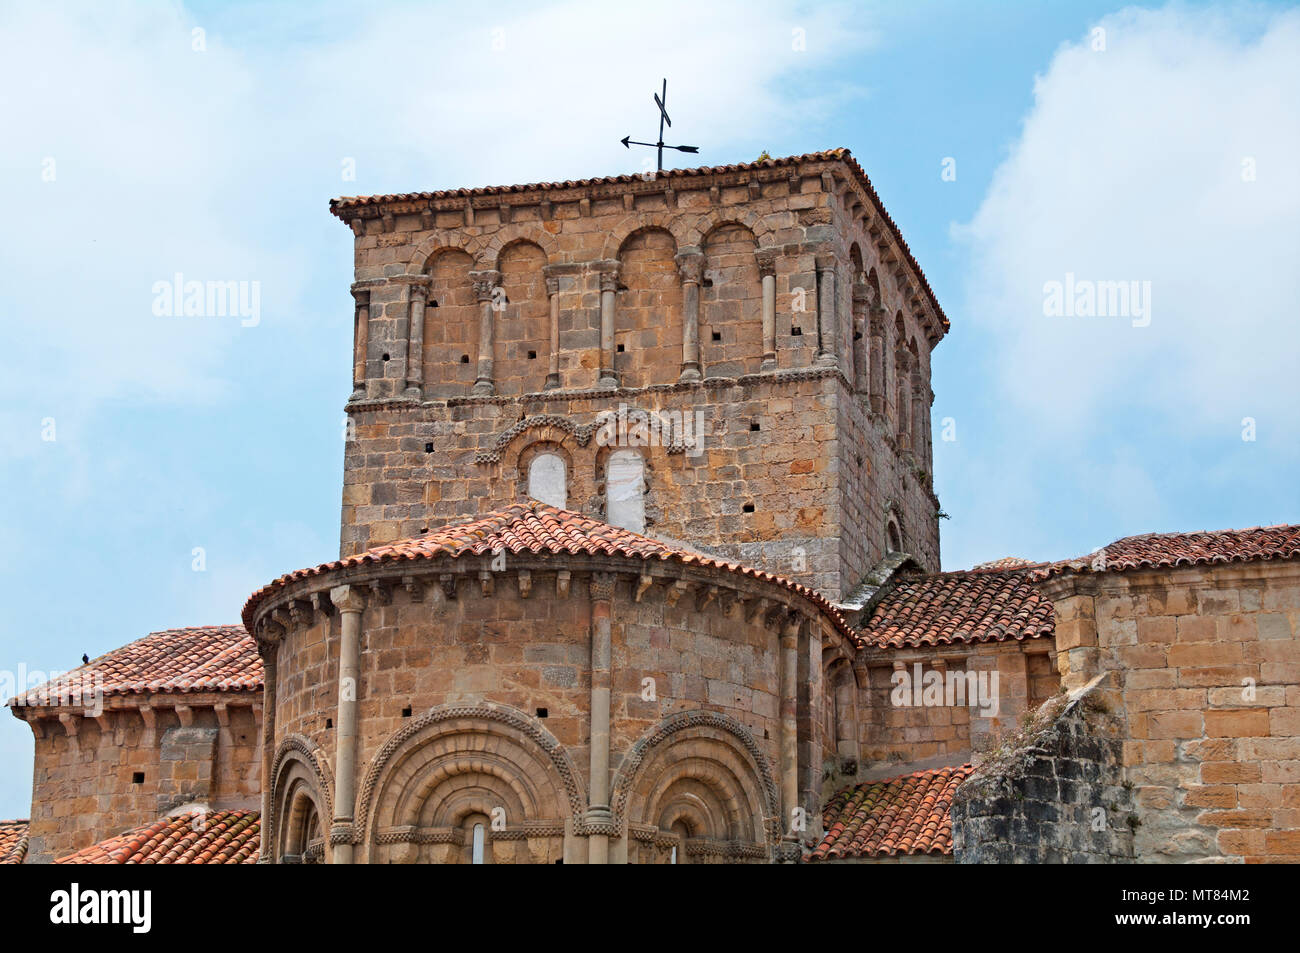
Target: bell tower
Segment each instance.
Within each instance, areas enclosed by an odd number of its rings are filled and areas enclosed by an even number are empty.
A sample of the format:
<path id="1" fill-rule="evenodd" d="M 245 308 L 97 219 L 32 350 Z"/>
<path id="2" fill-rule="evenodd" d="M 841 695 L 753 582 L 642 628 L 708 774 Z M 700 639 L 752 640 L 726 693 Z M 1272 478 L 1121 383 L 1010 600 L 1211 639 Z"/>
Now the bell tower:
<path id="1" fill-rule="evenodd" d="M 336 199 L 330 208 L 355 234 L 355 353 L 341 525 L 343 556 L 468 519 L 529 495 L 667 541 L 795 578 L 831 599 L 843 599 L 888 553 L 906 551 L 931 571 L 939 567 L 937 503 L 932 487 L 930 355 L 949 326 L 927 282 L 862 169 L 845 149 L 745 164 L 591 180 Z"/>

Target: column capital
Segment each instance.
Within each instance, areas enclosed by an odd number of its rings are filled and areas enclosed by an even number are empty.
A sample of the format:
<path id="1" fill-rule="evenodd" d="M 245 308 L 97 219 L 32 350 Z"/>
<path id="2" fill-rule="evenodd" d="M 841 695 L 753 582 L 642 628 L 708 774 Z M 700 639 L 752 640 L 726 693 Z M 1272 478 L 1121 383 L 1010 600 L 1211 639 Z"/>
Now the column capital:
<path id="1" fill-rule="evenodd" d="M 832 270 L 838 265 L 838 257 L 833 252 L 818 252 L 814 257 L 816 267 L 819 272 Z"/>
<path id="2" fill-rule="evenodd" d="M 480 302 L 492 299 L 494 289 L 500 286 L 501 278 L 501 273 L 496 270 L 469 271 L 469 276 L 474 288 L 477 298 Z"/>
<path id="3" fill-rule="evenodd" d="M 774 276 L 776 263 L 778 253 L 777 249 L 763 248 L 755 251 L 755 256 L 760 278 Z"/>
<path id="4" fill-rule="evenodd" d="M 545 277 L 546 292 L 549 298 L 558 294 L 559 288 L 559 279 L 556 277 Z"/>
<path id="5" fill-rule="evenodd" d="M 618 290 L 618 271 L 600 271 L 599 276 L 600 290 L 603 292 L 613 292 Z"/>
<path id="6" fill-rule="evenodd" d="M 682 251 L 677 254 L 674 259 L 683 283 L 699 284 L 702 278 L 704 263 L 704 255 L 698 251 Z"/>
<path id="7" fill-rule="evenodd" d="M 329 591 L 330 601 L 342 612 L 361 612 L 365 606 L 365 598 L 361 590 L 349 585 L 335 586 Z"/>
<path id="8" fill-rule="evenodd" d="M 614 574 L 606 572 L 592 573 L 589 583 L 589 589 L 591 598 L 596 601 L 610 601 L 613 595 L 615 580 Z"/>

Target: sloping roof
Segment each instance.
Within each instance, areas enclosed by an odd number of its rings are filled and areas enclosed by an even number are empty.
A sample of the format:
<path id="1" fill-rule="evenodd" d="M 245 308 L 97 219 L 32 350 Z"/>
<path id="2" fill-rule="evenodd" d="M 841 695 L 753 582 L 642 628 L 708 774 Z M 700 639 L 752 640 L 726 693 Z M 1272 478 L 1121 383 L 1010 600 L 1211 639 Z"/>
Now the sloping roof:
<path id="1" fill-rule="evenodd" d="M 603 555 L 721 569 L 777 585 L 809 598 L 851 639 L 855 636 L 836 608 L 815 591 L 789 579 L 758 569 L 674 546 L 582 515 L 531 499 L 513 504 L 471 521 L 441 528 L 427 534 L 379 546 L 355 555 L 284 575 L 251 595 L 242 612 L 246 625 L 251 625 L 258 604 L 292 582 L 351 567 L 489 555 L 503 550 L 509 554 Z"/>
<path id="2" fill-rule="evenodd" d="M 953 795 L 958 787 L 973 771 L 971 763 L 958 766 L 922 771 L 881 781 L 863 783 L 839 792 L 825 805 L 823 816 L 825 836 L 807 859 L 866 858 L 905 855 L 951 855 L 953 850 L 950 811 Z"/>
<path id="3" fill-rule="evenodd" d="M 1124 537 L 1087 556 L 1056 562 L 1034 571 L 1035 579 L 1067 572 L 1117 571 L 1161 568 L 1300 558 L 1300 525 L 1292 524 L 1231 530 L 1178 533 L 1153 533 Z"/>
<path id="4" fill-rule="evenodd" d="M 1055 620 L 1052 603 L 1036 589 L 1025 570 L 905 574 L 881 597 L 858 634 L 868 647 L 895 648 L 1027 639 L 1053 634 Z"/>
<path id="5" fill-rule="evenodd" d="M 260 842 L 260 816 L 258 811 L 233 810 L 182 814 L 164 817 L 150 824 L 98 843 L 54 861 L 61 864 L 256 864 Z"/>
<path id="6" fill-rule="evenodd" d="M 105 697 L 143 693 L 228 692 L 261 690 L 263 683 L 263 667 L 254 642 L 242 625 L 220 625 L 159 631 L 114 650 L 25 693 L 21 698 L 11 699 L 9 704 L 42 705 L 99 681 Z"/>
<path id="7" fill-rule="evenodd" d="M 29 820 L 14 820 L 0 821 L 0 865 L 23 863 L 28 849 L 28 840 Z"/>
<path id="8" fill-rule="evenodd" d="M 809 162 L 840 160 L 846 164 L 862 186 L 888 226 L 935 310 L 946 332 L 951 326 L 925 275 L 913 255 L 900 230 L 889 214 L 865 171 L 846 147 L 795 156 L 761 159 L 753 162 L 691 168 L 662 170 L 656 176 L 668 180 L 791 166 Z M 514 194 L 536 191 L 558 191 L 567 189 L 624 184 L 644 183 L 640 173 L 564 181 L 363 196 L 345 196 L 330 200 L 330 212 L 341 219 L 346 219 L 344 213 L 357 208 L 398 202 L 431 201 L 451 198 Z"/>

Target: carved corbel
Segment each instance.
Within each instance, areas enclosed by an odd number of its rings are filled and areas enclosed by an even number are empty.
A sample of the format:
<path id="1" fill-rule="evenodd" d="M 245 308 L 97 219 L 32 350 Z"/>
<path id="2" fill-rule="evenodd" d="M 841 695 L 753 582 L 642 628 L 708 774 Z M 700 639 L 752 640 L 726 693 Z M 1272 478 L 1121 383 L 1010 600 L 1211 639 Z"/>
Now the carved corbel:
<path id="1" fill-rule="evenodd" d="M 411 602 L 416 603 L 422 602 L 424 597 L 424 585 L 422 581 L 418 580 L 413 576 L 407 576 L 402 577 L 402 584 Z"/>
<path id="2" fill-rule="evenodd" d="M 385 233 L 392 233 L 395 229 L 395 216 L 391 211 L 385 210 L 381 216 L 382 227 Z"/>
<path id="3" fill-rule="evenodd" d="M 571 584 L 571 572 L 568 570 L 561 570 L 557 572 L 556 583 L 557 596 L 561 598 L 566 598 L 569 596 Z"/>
<path id="4" fill-rule="evenodd" d="M 446 600 L 455 600 L 457 597 L 457 578 L 455 574 L 449 573 L 442 573 L 439 578 L 439 585 Z"/>
<path id="5" fill-rule="evenodd" d="M 646 591 L 648 591 L 653 584 L 653 577 L 647 573 L 643 573 L 638 578 L 634 591 L 634 602 L 639 603 Z"/>
<path id="6" fill-rule="evenodd" d="M 192 726 L 193 722 L 193 710 L 189 705 L 181 704 L 176 704 L 174 710 L 182 727 L 187 728 Z"/>
<path id="7" fill-rule="evenodd" d="M 696 592 L 695 599 L 695 612 L 701 612 L 711 603 L 717 598 L 719 591 L 718 585 L 700 585 Z"/>
<path id="8" fill-rule="evenodd" d="M 522 569 L 517 571 L 517 581 L 520 598 L 527 598 L 531 595 L 532 582 L 530 570 Z"/>
<path id="9" fill-rule="evenodd" d="M 371 602 L 375 605 L 388 605 L 391 601 L 391 594 L 388 584 L 380 580 L 372 580 L 369 585 L 369 589 L 371 593 Z"/>
<path id="10" fill-rule="evenodd" d="M 745 622 L 751 624 L 766 612 L 770 606 L 770 600 L 765 597 L 749 597 L 745 599 L 744 617 Z"/>
<path id="11" fill-rule="evenodd" d="M 485 597 L 491 597 L 494 593 L 494 573 L 488 570 L 480 570 L 478 576 L 481 588 L 482 595 Z"/>
<path id="12" fill-rule="evenodd" d="M 666 594 L 666 601 L 670 607 L 675 607 L 683 594 L 687 592 L 691 584 L 683 580 L 675 580 L 672 585 L 668 587 Z"/>

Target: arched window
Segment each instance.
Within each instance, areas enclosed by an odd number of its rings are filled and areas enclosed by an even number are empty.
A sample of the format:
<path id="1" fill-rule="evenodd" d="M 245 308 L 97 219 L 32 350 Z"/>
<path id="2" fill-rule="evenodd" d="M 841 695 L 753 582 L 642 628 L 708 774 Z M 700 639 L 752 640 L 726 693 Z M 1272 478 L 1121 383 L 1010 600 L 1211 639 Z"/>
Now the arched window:
<path id="1" fill-rule="evenodd" d="M 553 453 L 542 453 L 533 458 L 528 467 L 528 495 L 544 503 L 562 509 L 567 507 L 567 484 L 565 464 L 561 457 Z"/>
<path id="2" fill-rule="evenodd" d="M 484 813 L 475 812 L 465 817 L 460 824 L 464 836 L 462 862 L 473 865 L 480 865 L 492 863 L 490 840 L 490 820 Z"/>
<path id="3" fill-rule="evenodd" d="M 644 466 L 642 456 L 634 450 L 619 449 L 610 455 L 607 466 L 606 483 L 606 519 L 610 524 L 638 533 L 645 532 L 644 475 Z"/>
<path id="4" fill-rule="evenodd" d="M 902 545 L 901 536 L 896 523 L 891 519 L 887 525 L 887 553 L 897 553 L 902 551 Z"/>

